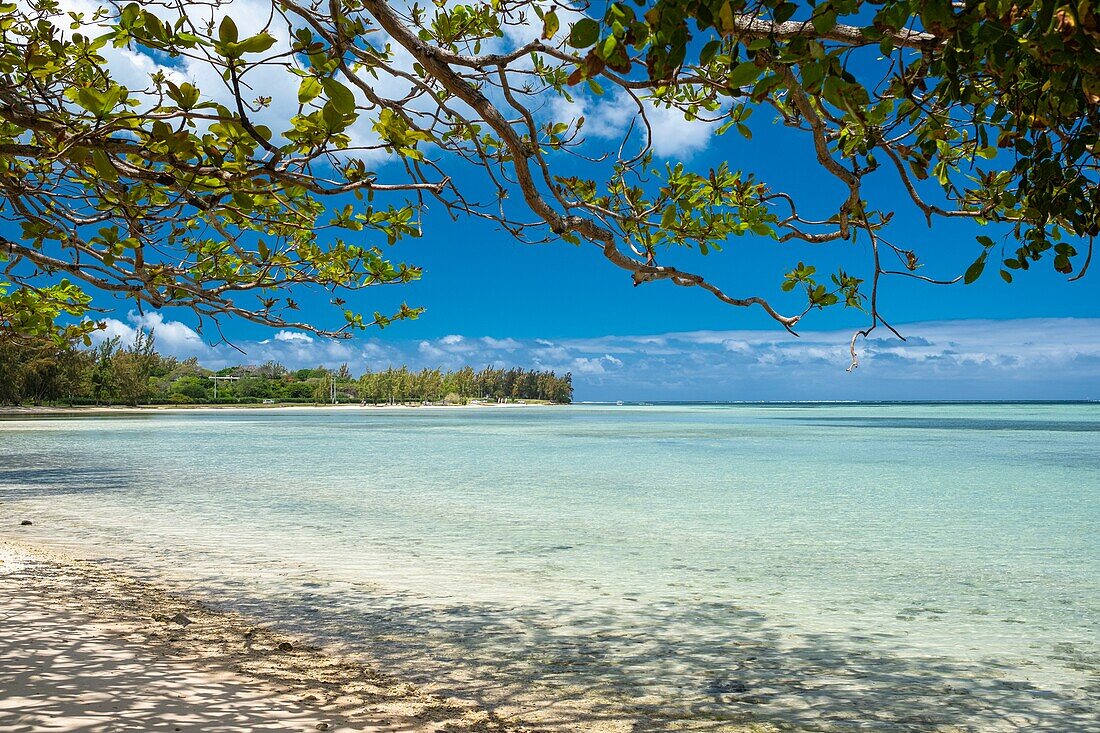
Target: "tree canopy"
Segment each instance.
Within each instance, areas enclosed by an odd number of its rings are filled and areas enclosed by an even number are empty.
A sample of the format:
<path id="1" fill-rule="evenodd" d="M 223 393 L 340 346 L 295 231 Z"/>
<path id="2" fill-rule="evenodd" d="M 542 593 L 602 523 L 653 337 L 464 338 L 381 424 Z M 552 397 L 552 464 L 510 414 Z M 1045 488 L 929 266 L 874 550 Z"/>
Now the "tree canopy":
<path id="1" fill-rule="evenodd" d="M 1100 27 L 1090 0 L 821 0 L 636 0 L 598 4 L 524 1 L 388 3 L 384 0 L 148 2 L 81 10 L 49 0 L 0 5 L 0 187 L 0 255 L 6 264 L 0 292 L 0 327 L 20 336 L 78 338 L 95 328 L 94 291 L 114 293 L 142 307 L 189 306 L 205 323 L 226 316 L 333 336 L 419 314 L 416 306 L 367 316 L 354 291 L 416 280 L 421 270 L 392 258 L 388 246 L 420 233 L 426 207 L 488 220 L 523 242 L 560 241 L 588 248 L 641 284 L 657 281 L 703 290 L 734 307 L 757 307 L 792 332 L 813 310 L 838 305 L 867 311 L 865 334 L 886 322 L 877 302 L 885 277 L 912 277 L 934 283 L 972 282 L 993 269 L 1007 281 L 1042 261 L 1072 279 L 1085 274 L 1100 225 L 1096 184 L 1100 96 Z M 734 161 L 703 168 L 654 156 L 652 116 L 668 109 L 721 135 L 751 137 L 753 123 L 774 120 L 810 142 L 807 162 L 837 183 L 808 201 L 769 183 L 770 170 L 741 170 Z M 702 273 L 676 265 L 675 251 L 769 246 L 778 242 L 790 250 L 792 263 L 782 282 L 760 284 L 760 293 L 728 293 Z M 895 185 L 929 224 L 956 217 L 992 226 L 974 242 L 972 264 L 960 274 L 923 261 L 919 239 L 890 225 L 897 212 L 880 190 Z M 618 144 L 592 145 L 581 110 L 613 105 L 623 122 Z M 338 319 L 296 315 L 301 288 L 329 291 Z M 824 245 L 854 245 L 862 254 L 838 271 L 820 272 L 814 263 Z M 774 290 L 803 293 L 800 303 Z"/>

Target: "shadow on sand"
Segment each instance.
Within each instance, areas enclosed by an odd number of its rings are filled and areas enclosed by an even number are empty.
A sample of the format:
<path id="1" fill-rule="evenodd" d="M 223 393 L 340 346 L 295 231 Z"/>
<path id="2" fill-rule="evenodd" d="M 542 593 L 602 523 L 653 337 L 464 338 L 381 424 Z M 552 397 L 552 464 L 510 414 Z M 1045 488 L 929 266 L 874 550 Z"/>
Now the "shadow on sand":
<path id="1" fill-rule="evenodd" d="M 905 639 L 887 633 L 857 637 L 808 633 L 793 626 L 782 626 L 756 612 L 728 604 L 691 602 L 640 603 L 628 614 L 609 606 L 541 602 L 523 606 L 457 604 L 444 606 L 366 589 L 328 591 L 321 583 L 303 579 L 300 594 L 268 597 L 231 582 L 208 598 L 347 651 L 359 651 L 383 669 L 444 694 L 470 700 L 504 718 L 518 718 L 563 731 L 585 730 L 617 720 L 627 730 L 709 731 L 736 723 L 767 722 L 813 731 L 1003 731 L 1100 732 L 1100 671 L 1091 660 L 1077 659 L 1078 683 L 1051 690 L 1030 681 L 1028 669 L 994 660 L 976 663 L 898 652 Z"/>

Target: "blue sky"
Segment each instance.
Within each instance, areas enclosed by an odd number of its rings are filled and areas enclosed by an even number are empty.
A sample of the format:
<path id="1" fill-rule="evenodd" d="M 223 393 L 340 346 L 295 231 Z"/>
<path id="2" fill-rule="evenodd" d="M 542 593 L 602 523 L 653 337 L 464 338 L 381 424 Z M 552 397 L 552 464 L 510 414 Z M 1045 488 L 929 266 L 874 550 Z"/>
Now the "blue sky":
<path id="1" fill-rule="evenodd" d="M 508 364 L 574 371 L 579 399 L 831 399 L 1100 398 L 1100 282 L 1094 274 L 1072 284 L 1045 262 L 1007 286 L 991 267 L 976 285 L 941 287 L 896 278 L 884 282 L 880 310 L 912 340 L 904 345 L 881 330 L 860 347 L 864 365 L 849 375 L 847 345 L 853 331 L 867 324 L 864 313 L 836 308 L 807 316 L 796 339 L 757 309 L 730 308 L 701 291 L 656 282 L 634 288 L 628 274 L 611 266 L 594 247 L 556 243 L 524 246 L 483 220 L 452 221 L 437 206 L 425 212 L 425 237 L 403 241 L 391 250 L 392 257 L 424 267 L 424 279 L 407 287 L 374 289 L 349 299 L 349 306 L 367 313 L 392 310 L 403 301 L 428 309 L 420 319 L 369 332 L 351 342 L 331 342 L 230 321 L 223 330 L 246 355 L 207 343 L 215 333 L 196 334 L 190 314 L 174 310 L 137 316 L 129 302 L 100 299 L 99 305 L 115 306 L 108 332 L 129 338 L 135 325 L 155 325 L 162 352 L 199 357 L 210 366 L 277 359 L 293 367 L 348 362 L 355 371 L 401 363 L 417 366 Z M 773 115 L 762 108 L 751 119 L 752 141 L 731 133 L 719 138 L 705 124 L 687 123 L 673 111 L 651 110 L 656 154 L 701 171 L 721 163 L 757 173 L 775 189 L 785 190 L 803 202 L 802 215 L 835 213 L 839 185 L 816 165 L 807 136 L 774 123 Z M 735 296 L 761 295 L 785 312 L 800 311 L 805 295 L 780 293 L 782 274 L 803 259 L 827 273 L 839 265 L 860 277 L 868 276 L 867 244 L 795 245 L 752 236 L 732 240 L 724 251 L 706 257 L 686 252 L 668 253 L 662 261 L 698 271 Z M 888 231 L 895 243 L 914 248 L 928 266 L 922 273 L 947 279 L 961 273 L 980 251 L 973 237 L 981 232 L 999 240 L 1007 230 L 943 220 L 930 230 L 893 176 L 879 172 L 867 188 L 873 205 L 898 212 Z M 587 153 L 614 152 L 629 121 L 622 99 L 581 95 L 572 106 L 550 99 L 541 113 L 559 119 L 586 116 Z M 141 88 L 157 62 L 125 49 L 109 50 L 111 71 L 132 88 Z M 265 90 L 276 94 L 270 113 L 283 118 L 297 106 L 295 86 L 261 78 Z M 333 325 L 324 295 L 301 296 L 304 314 L 319 325 Z M 483 180 L 457 172 L 456 179 L 470 194 L 486 193 Z M 170 69 L 213 89 L 208 69 Z M 382 180 L 400 177 L 398 168 L 381 158 L 373 160 Z M 577 158 L 555 172 L 587 174 L 589 165 Z M 366 117 L 356 135 L 371 135 Z M 526 40 L 510 35 L 505 44 Z"/>
<path id="2" fill-rule="evenodd" d="M 391 256 L 424 267 L 424 279 L 406 287 L 373 289 L 350 300 L 365 312 L 391 309 L 402 301 L 427 308 L 422 318 L 371 331 L 350 342 L 329 343 L 298 334 L 276 333 L 242 322 L 225 323 L 225 331 L 246 356 L 224 347 L 211 348 L 188 327 L 194 324 L 186 313 L 146 314 L 144 322 L 156 326 L 162 351 L 197 356 L 211 366 L 276 359 L 294 367 L 348 362 L 355 371 L 403 363 L 418 367 L 499 364 L 571 370 L 576 375 L 577 399 L 1100 399 L 1100 283 L 1095 275 L 1069 283 L 1045 262 L 1006 285 L 992 268 L 974 285 L 937 286 L 896 278 L 884 282 L 880 310 L 912 340 L 905 346 L 881 330 L 860 349 L 864 364 L 855 373 L 846 373 L 850 334 L 867 323 L 864 313 L 836 308 L 809 315 L 793 338 L 757 309 L 730 308 L 701 291 L 656 282 L 634 287 L 627 274 L 611 266 L 595 248 L 559 243 L 525 246 L 480 220 L 454 222 L 435 209 L 425 215 L 425 237 L 399 242 Z M 804 296 L 779 292 L 782 274 L 801 258 L 827 269 L 838 264 L 866 277 L 867 245 L 836 244 L 823 248 L 779 244 L 759 237 L 744 237 L 705 259 L 696 253 L 675 253 L 675 262 L 703 273 L 734 295 L 763 294 L 787 312 L 797 311 Z M 833 187 L 792 139 L 764 125 L 753 141 L 696 134 L 686 143 L 676 130 L 691 129 L 669 120 L 664 152 L 703 169 L 728 159 L 809 200 L 832 203 Z M 931 231 L 888 179 L 878 189 L 881 206 L 899 210 L 892 236 L 917 248 L 930 276 L 951 277 L 960 273 L 977 254 L 976 233 L 1002 236 L 1005 231 L 956 222 L 938 222 Z M 110 330 L 125 336 L 139 319 L 121 303 Z M 303 298 L 303 306 L 322 323 L 330 315 L 323 298 Z"/>
<path id="3" fill-rule="evenodd" d="M 809 315 L 795 338 L 756 309 L 732 308 L 699 291 L 655 282 L 635 288 L 627 275 L 606 262 L 595 248 L 564 244 L 523 245 L 483 222 L 452 222 L 435 210 L 427 212 L 424 237 L 397 244 L 393 256 L 425 267 L 424 279 L 407 287 L 369 291 L 353 302 L 368 312 L 394 307 L 403 300 L 428 309 L 420 319 L 369 332 L 351 342 L 326 342 L 300 334 L 276 333 L 241 323 L 228 323 L 226 331 L 248 355 L 209 346 L 188 328 L 186 315 L 171 312 L 144 320 L 156 328 L 163 351 L 198 356 L 210 366 L 275 359 L 294 367 L 348 362 L 355 371 L 404 363 L 417 367 L 499 364 L 573 371 L 579 400 L 986 399 L 1100 399 L 1100 283 L 1094 275 L 1069 283 L 1045 262 L 1008 286 L 991 269 L 975 285 L 935 286 L 904 279 L 886 280 L 881 297 L 881 310 L 911 340 L 905 345 L 881 329 L 859 347 L 862 367 L 848 374 L 848 343 L 854 330 L 866 325 L 865 313 L 835 308 Z M 803 257 L 825 269 L 830 262 L 866 274 L 866 245 L 838 244 L 817 250 L 748 236 L 705 258 L 693 253 L 678 253 L 677 262 L 696 269 L 736 295 L 761 294 L 794 312 L 802 296 L 779 292 L 782 273 Z M 729 158 L 810 199 L 829 198 L 831 183 L 765 129 L 753 142 L 705 135 L 675 155 L 704 168 Z M 940 222 L 931 231 L 885 180 L 880 205 L 899 209 L 894 236 L 918 248 L 931 276 L 952 277 L 976 257 L 975 233 L 1002 233 L 966 223 Z M 112 332 L 126 336 L 138 320 L 133 313 L 111 322 Z"/>

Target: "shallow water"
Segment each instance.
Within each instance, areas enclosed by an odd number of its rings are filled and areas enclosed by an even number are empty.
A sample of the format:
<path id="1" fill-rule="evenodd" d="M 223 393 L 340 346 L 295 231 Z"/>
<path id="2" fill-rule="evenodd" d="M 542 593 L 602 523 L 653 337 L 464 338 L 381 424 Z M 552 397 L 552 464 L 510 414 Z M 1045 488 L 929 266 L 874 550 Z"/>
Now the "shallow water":
<path id="1" fill-rule="evenodd" d="M 1100 405 L 1004 405 L 583 406 L 521 409 L 180 412 L 120 417 L 0 420 L 0 534 L 66 546 L 366 654 L 393 672 L 522 717 L 574 730 L 634 722 L 636 730 L 700 730 L 746 720 L 782 721 L 814 730 L 1100 730 Z"/>

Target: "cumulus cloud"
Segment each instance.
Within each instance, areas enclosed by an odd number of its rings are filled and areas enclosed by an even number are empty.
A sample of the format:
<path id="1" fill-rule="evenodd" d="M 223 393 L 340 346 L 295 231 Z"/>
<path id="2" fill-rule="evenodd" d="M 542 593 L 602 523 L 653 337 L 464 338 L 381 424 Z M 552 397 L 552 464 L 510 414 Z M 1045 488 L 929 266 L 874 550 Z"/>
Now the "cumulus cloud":
<path id="1" fill-rule="evenodd" d="M 612 93 L 602 97 L 593 97 L 577 91 L 571 101 L 555 95 L 548 106 L 553 120 L 575 124 L 583 117 L 582 133 L 587 140 L 616 141 L 631 133 L 640 142 L 645 132 L 644 126 L 638 119 L 638 102 L 624 92 Z M 688 158 L 706 148 L 712 139 L 717 123 L 685 119 L 684 114 L 675 108 L 669 108 L 644 98 L 641 104 L 648 122 L 653 152 L 660 158 Z"/>
<path id="2" fill-rule="evenodd" d="M 571 360 L 569 364 L 570 371 L 584 375 L 599 375 L 606 374 L 609 368 L 619 368 L 623 366 L 623 361 L 606 353 L 601 357 L 596 358 L 578 357 Z"/>
<path id="3" fill-rule="evenodd" d="M 200 357 L 210 355 L 212 351 L 196 331 L 182 322 L 165 319 L 160 312 L 143 313 L 131 312 L 127 315 L 125 322 L 112 318 L 105 319 L 105 330 L 97 332 L 93 336 L 97 341 L 117 337 L 123 347 L 129 346 L 133 343 L 138 330 L 153 331 L 158 348 L 161 352 L 186 358 L 192 356 Z"/>
<path id="4" fill-rule="evenodd" d="M 488 349 L 498 349 L 508 351 L 514 351 L 524 346 L 520 341 L 511 338 L 499 339 L 488 337 L 484 337 L 480 340 Z"/>
<path id="5" fill-rule="evenodd" d="M 687 120 L 682 112 L 673 108 L 668 108 L 647 103 L 647 112 L 652 132 L 653 149 L 658 156 L 672 158 L 686 158 L 705 149 L 712 139 L 717 123 L 713 123 L 696 120 Z"/>
<path id="6" fill-rule="evenodd" d="M 308 343 L 312 343 L 314 339 L 309 335 L 305 333 L 284 330 L 280 330 L 275 334 L 274 339 L 277 341 L 282 341 L 287 342 L 296 341 Z"/>

